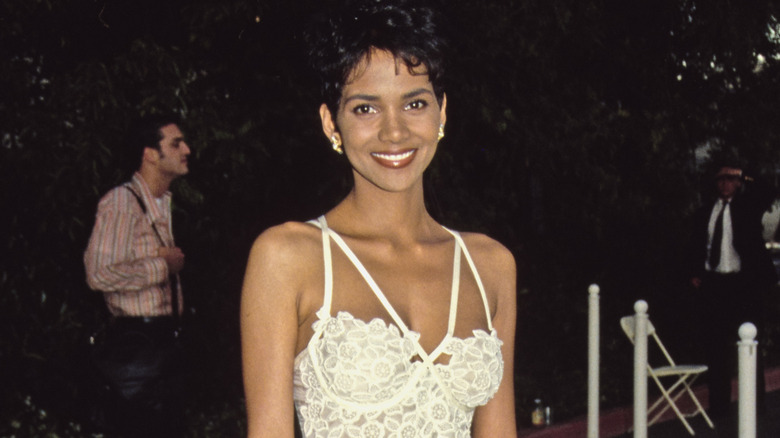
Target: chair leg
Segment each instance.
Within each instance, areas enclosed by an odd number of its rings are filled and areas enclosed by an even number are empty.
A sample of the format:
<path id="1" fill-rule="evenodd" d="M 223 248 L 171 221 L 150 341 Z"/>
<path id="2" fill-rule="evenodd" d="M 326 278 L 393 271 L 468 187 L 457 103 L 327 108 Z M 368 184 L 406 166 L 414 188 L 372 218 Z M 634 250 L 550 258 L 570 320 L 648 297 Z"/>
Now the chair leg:
<path id="1" fill-rule="evenodd" d="M 661 391 L 664 399 L 665 399 L 689 432 L 692 436 L 696 434 L 695 433 L 690 425 L 666 390 L 661 384 L 657 377 L 653 375 L 653 378 Z M 680 386 L 676 382 L 676 384 L 672 386 Z"/>
<path id="2" fill-rule="evenodd" d="M 703 417 L 712 430 L 715 428 L 713 423 L 708 415 L 701 405 L 697 398 L 695 396 L 689 384 L 685 382 L 685 388 L 691 398 L 695 404 L 697 408 L 698 413 L 700 413 Z"/>
<path id="3" fill-rule="evenodd" d="M 668 402 L 661 406 L 662 403 L 667 401 L 666 400 L 663 395 L 660 395 L 653 404 L 648 410 L 648 416 L 653 416 L 648 420 L 648 425 L 652 425 L 656 423 L 670 407 Z M 657 412 L 655 408 L 661 408 Z"/>
<path id="4" fill-rule="evenodd" d="M 686 381 L 689 375 L 682 375 L 673 385 L 666 389 L 672 401 L 676 402 L 684 392 L 684 388 L 677 388 Z M 671 406 L 668 402 L 650 421 L 650 424 L 654 424 Z M 648 416 L 665 400 L 664 396 L 660 396 L 648 410 Z M 663 392 L 659 378 L 656 383 Z"/>

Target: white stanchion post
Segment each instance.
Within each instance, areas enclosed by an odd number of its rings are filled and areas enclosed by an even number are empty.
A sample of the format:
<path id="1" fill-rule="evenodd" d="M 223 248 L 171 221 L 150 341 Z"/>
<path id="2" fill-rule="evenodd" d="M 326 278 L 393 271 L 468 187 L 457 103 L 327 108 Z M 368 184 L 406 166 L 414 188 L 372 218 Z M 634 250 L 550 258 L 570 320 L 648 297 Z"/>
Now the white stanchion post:
<path id="1" fill-rule="evenodd" d="M 599 322 L 600 318 L 599 295 L 600 289 L 598 285 L 593 284 L 588 287 L 589 297 L 588 358 L 588 407 L 587 430 L 587 438 L 599 438 L 599 377 L 600 355 L 599 349 L 600 339 L 600 331 Z"/>
<path id="2" fill-rule="evenodd" d="M 648 315 L 647 314 L 648 304 L 643 300 L 638 300 L 634 306 L 635 314 L 634 345 L 634 428 L 633 438 L 647 438 L 647 369 L 648 351 L 647 328 Z"/>
<path id="3" fill-rule="evenodd" d="M 756 386 L 757 346 L 758 342 L 755 339 L 757 334 L 757 330 L 754 324 L 747 322 L 741 325 L 738 332 L 740 339 L 738 343 L 738 363 L 739 369 L 738 394 L 739 438 L 756 438 Z"/>

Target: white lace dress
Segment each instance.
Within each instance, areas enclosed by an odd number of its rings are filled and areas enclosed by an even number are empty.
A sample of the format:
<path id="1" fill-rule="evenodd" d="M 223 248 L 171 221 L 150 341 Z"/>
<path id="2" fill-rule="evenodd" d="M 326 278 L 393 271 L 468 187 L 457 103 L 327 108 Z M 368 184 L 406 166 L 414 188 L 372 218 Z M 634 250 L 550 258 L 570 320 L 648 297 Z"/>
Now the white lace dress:
<path id="1" fill-rule="evenodd" d="M 419 334 L 407 328 L 361 263 L 338 235 L 327 227 L 323 216 L 315 224 L 322 228 L 325 259 L 325 290 L 323 307 L 317 312 L 318 320 L 313 324 L 314 334 L 307 347 L 296 357 L 294 372 L 294 399 L 304 437 L 362 437 L 369 438 L 392 437 L 404 438 L 421 437 L 469 437 L 474 408 L 488 402 L 498 390 L 503 371 L 503 362 L 500 349 L 501 342 L 492 326 L 484 288 L 465 245 L 458 233 L 448 230 L 455 238 L 453 281 L 448 332 L 437 348 L 429 354 L 419 345 Z M 360 272 L 393 319 L 395 326 L 377 318 L 367 323 L 344 311 L 331 316 L 332 283 L 330 239 L 336 242 Z M 473 336 L 462 339 L 453 336 L 459 284 L 461 251 L 468 262 L 481 293 L 490 332 L 474 329 Z M 447 364 L 434 364 L 441 354 L 451 355 Z"/>

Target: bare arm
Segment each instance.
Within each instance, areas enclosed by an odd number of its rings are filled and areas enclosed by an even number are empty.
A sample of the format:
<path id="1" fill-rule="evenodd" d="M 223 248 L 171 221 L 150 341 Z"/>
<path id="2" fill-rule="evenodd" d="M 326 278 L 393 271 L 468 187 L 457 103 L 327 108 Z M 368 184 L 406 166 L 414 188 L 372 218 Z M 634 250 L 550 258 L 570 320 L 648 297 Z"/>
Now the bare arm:
<path id="1" fill-rule="evenodd" d="M 489 267 L 490 273 L 485 286 L 496 291 L 496 305 L 493 323 L 499 337 L 503 341 L 502 350 L 504 365 L 504 372 L 498 392 L 486 405 L 478 408 L 475 412 L 473 424 L 473 438 L 494 438 L 517 437 L 517 430 L 515 416 L 514 383 L 514 356 L 516 313 L 516 268 L 514 259 L 511 253 L 501 245 L 494 243 L 487 258 L 487 263 L 479 263 L 484 267 L 480 272 L 487 273 Z"/>
<path id="2" fill-rule="evenodd" d="M 241 328 L 243 373 L 249 437 L 275 437 L 290 438 L 294 437 L 293 370 L 298 330 L 298 316 L 297 312 L 298 292 L 301 288 L 300 272 L 295 253 L 301 250 L 295 237 L 284 225 L 266 231 L 255 242 L 250 254 L 244 281 L 241 300 Z"/>

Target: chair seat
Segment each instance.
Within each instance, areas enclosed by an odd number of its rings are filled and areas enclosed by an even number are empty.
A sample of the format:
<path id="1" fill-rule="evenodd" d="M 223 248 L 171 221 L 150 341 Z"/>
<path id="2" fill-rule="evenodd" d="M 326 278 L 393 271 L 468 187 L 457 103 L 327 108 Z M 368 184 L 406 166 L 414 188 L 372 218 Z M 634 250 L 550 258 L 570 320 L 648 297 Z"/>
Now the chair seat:
<path id="1" fill-rule="evenodd" d="M 708 367 L 705 365 L 676 365 L 672 366 L 664 366 L 652 369 L 652 372 L 658 377 L 669 376 L 673 375 L 694 374 L 699 374 L 707 371 Z"/>

